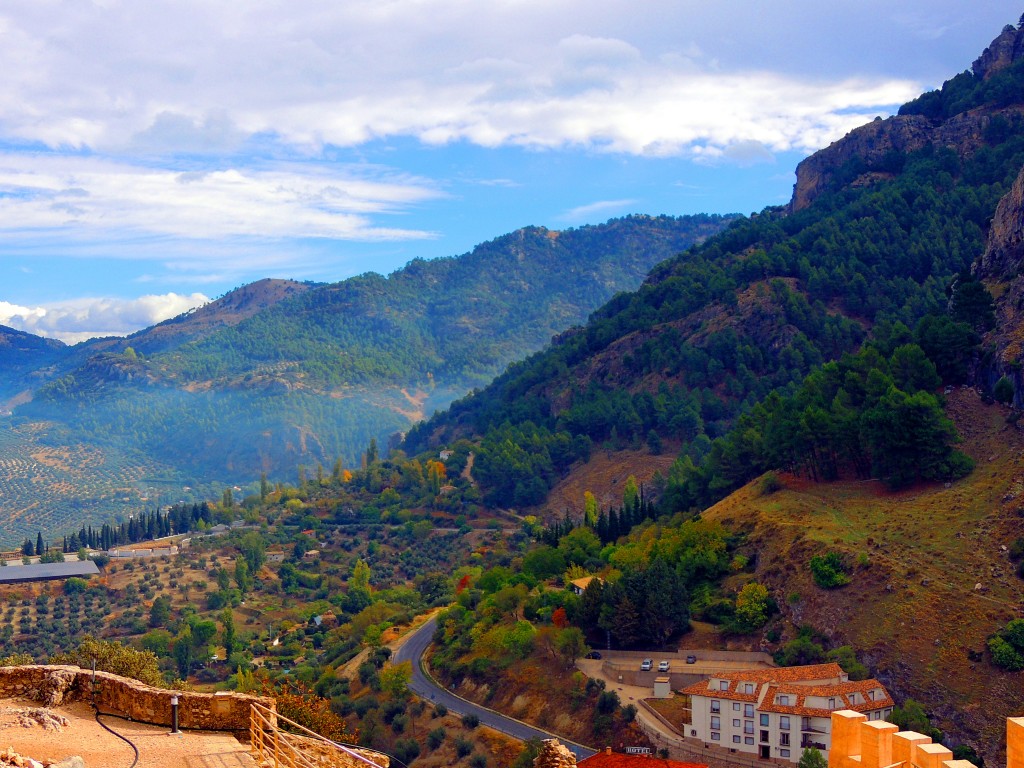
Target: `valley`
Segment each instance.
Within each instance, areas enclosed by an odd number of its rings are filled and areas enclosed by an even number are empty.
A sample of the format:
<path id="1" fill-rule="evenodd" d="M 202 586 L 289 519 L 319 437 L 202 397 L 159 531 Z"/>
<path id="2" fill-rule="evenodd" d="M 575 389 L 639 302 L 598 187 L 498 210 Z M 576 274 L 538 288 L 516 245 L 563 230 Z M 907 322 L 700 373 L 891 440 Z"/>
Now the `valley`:
<path id="1" fill-rule="evenodd" d="M 829 664 L 826 680 L 880 681 L 879 714 L 936 738 L 976 765 L 1001 765 L 1006 717 L 1024 713 L 1024 387 L 1020 306 L 1024 299 L 1024 23 L 1006 26 L 972 68 L 801 162 L 792 200 L 749 216 L 634 216 L 577 229 L 524 228 L 458 257 L 412 262 L 387 277 L 371 273 L 333 284 L 261 281 L 136 335 L 63 347 L 11 333 L 2 393 L 20 400 L 0 426 L 0 542 L 42 559 L 94 558 L 98 576 L 17 582 L 18 554 L 0 573 L 0 654 L 5 664 L 91 661 L 158 685 L 272 694 L 282 714 L 413 765 L 530 766 L 540 744 L 517 742 L 409 692 L 413 657 L 397 650 L 426 621 L 432 629 L 426 660 L 433 678 L 461 697 L 590 748 L 636 746 L 685 758 L 687 742 L 653 741 L 633 690 L 586 674 L 581 660 L 612 649 L 628 658 L 674 658 L 679 649 L 758 651 L 782 668 Z M 678 684 L 661 709 L 685 740 L 685 718 L 703 694 Z"/>

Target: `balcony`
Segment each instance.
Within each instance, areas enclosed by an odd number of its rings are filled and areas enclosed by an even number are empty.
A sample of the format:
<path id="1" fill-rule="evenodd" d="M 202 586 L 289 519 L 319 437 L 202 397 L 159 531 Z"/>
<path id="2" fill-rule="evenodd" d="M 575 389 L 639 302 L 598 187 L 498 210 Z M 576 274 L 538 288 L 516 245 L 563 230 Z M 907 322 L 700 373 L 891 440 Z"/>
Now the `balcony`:
<path id="1" fill-rule="evenodd" d="M 814 741 L 810 739 L 802 739 L 800 745 L 802 749 L 806 749 L 812 747 L 816 748 L 820 751 L 827 751 L 827 746 L 823 743 Z"/>

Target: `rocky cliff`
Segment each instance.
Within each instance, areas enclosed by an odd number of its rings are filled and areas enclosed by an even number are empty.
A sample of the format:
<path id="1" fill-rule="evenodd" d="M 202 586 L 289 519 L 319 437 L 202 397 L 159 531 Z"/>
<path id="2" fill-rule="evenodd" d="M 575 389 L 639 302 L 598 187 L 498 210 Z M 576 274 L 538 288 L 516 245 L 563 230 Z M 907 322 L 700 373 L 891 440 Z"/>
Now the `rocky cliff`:
<path id="1" fill-rule="evenodd" d="M 1020 29 L 1008 24 L 1001 33 L 972 65 L 972 71 L 976 77 L 987 79 L 999 71 L 1008 67 L 1024 56 L 1024 15 L 1020 21 Z"/>
<path id="2" fill-rule="evenodd" d="M 848 168 L 852 162 L 859 161 L 861 173 L 852 180 L 853 184 L 866 184 L 887 176 L 891 157 L 917 151 L 928 146 L 953 149 L 960 157 L 969 156 L 986 143 L 986 130 L 997 115 L 1010 119 L 1024 114 L 1024 105 L 1013 104 L 999 107 L 987 106 L 967 110 L 941 120 L 921 114 L 903 114 L 884 119 L 879 118 L 852 131 L 841 139 L 801 162 L 796 169 L 797 178 L 790 206 L 790 211 L 798 211 L 807 207 L 824 191 L 834 186 L 840 171 Z M 1008 25 L 972 65 L 973 77 L 984 82 L 1024 57 L 1024 23 L 1020 29 Z"/>
<path id="3" fill-rule="evenodd" d="M 994 346 L 995 354 L 984 370 L 979 370 L 979 376 L 990 380 L 989 384 L 1000 376 L 1006 375 L 1013 381 L 1016 393 L 1015 404 L 1019 407 L 1024 404 L 1024 378 L 1021 374 L 1020 363 L 1024 355 L 1024 252 L 1024 168 L 999 204 L 993 218 L 985 252 L 972 266 L 973 273 L 985 283 L 996 298 L 997 327 L 988 338 Z"/>

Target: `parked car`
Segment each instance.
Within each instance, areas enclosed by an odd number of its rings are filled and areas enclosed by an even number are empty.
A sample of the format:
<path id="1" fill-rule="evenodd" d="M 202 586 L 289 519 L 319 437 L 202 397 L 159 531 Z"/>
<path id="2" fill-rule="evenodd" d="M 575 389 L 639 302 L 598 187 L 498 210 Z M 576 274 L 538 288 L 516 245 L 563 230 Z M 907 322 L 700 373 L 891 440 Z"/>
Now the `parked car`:
<path id="1" fill-rule="evenodd" d="M 597 651 L 591 651 L 586 654 L 584 658 L 589 659 L 601 659 L 602 657 L 601 653 Z"/>
<path id="2" fill-rule="evenodd" d="M 648 671 L 652 670 L 653 666 L 653 662 L 651 658 L 647 658 L 642 661 L 640 668 L 641 671 Z"/>
<path id="3" fill-rule="evenodd" d="M 695 664 L 697 660 L 696 656 L 691 654 L 686 657 L 686 663 L 689 664 Z"/>
<path id="4" fill-rule="evenodd" d="M 670 662 L 666 660 L 661 660 L 658 665 L 658 672 L 668 672 L 670 669 Z"/>

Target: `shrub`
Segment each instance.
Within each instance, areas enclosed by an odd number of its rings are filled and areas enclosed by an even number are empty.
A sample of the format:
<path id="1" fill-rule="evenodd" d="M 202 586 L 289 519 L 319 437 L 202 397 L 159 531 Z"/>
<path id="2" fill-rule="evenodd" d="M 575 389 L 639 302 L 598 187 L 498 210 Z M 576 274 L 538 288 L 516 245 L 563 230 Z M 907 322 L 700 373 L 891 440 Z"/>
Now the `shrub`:
<path id="1" fill-rule="evenodd" d="M 769 471 L 763 476 L 760 483 L 760 495 L 765 496 L 770 495 L 782 489 L 784 485 L 776 473 Z"/>
<path id="2" fill-rule="evenodd" d="M 487 757 L 482 754 L 477 753 L 472 756 L 469 761 L 471 768 L 486 768 L 487 764 Z"/>
<path id="3" fill-rule="evenodd" d="M 462 716 L 461 721 L 463 726 L 471 730 L 476 728 L 479 724 L 479 718 L 477 715 L 470 713 Z"/>
<path id="4" fill-rule="evenodd" d="M 395 757 L 404 764 L 410 764 L 420 753 L 420 745 L 413 739 L 408 738 L 404 739 L 399 739 L 395 744 L 393 748 Z"/>
<path id="5" fill-rule="evenodd" d="M 615 691 L 602 691 L 597 700 L 597 711 L 602 714 L 608 715 L 613 713 L 618 709 L 620 702 L 618 695 Z"/>
<path id="6" fill-rule="evenodd" d="M 474 745 L 472 741 L 461 736 L 454 739 L 454 744 L 457 756 L 461 758 L 465 757 L 473 751 Z"/>
<path id="7" fill-rule="evenodd" d="M 848 584 L 851 580 L 839 553 L 833 551 L 825 554 L 812 557 L 809 564 L 814 582 L 820 587 L 827 589 L 832 589 Z"/>
<path id="8" fill-rule="evenodd" d="M 448 711 L 447 707 L 443 703 L 439 703 L 435 705 L 432 717 L 443 717 L 447 715 Z"/>
<path id="9" fill-rule="evenodd" d="M 443 727 L 439 727 L 430 731 L 427 736 L 427 745 L 431 750 L 435 750 L 442 745 L 446 737 L 446 731 Z"/>

